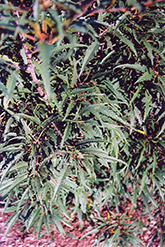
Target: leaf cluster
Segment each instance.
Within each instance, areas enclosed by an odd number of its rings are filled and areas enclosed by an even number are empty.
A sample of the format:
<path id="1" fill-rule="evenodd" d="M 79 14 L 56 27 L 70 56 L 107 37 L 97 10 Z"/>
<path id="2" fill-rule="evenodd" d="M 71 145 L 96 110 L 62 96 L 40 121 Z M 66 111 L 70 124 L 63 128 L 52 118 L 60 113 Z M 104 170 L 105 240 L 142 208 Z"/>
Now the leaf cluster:
<path id="1" fill-rule="evenodd" d="M 98 1 L 31 1 L 15 1 L 4 1 L 0 6 L 1 17 L 0 24 L 1 35 L 0 62 L 0 122 L 1 126 L 0 135 L 0 169 L 1 175 L 0 194 L 4 212 L 14 212 L 8 220 L 7 233 L 16 221 L 21 220 L 28 231 L 32 227 L 39 239 L 43 225 L 46 232 L 50 232 L 53 224 L 63 236 L 67 234 L 64 229 L 64 224 L 72 228 L 72 222 L 78 217 L 80 228 L 86 218 L 90 223 L 93 229 L 89 233 L 96 233 L 98 237 L 95 244 L 104 241 L 104 247 L 114 243 L 114 246 L 144 244 L 135 236 L 142 227 L 140 222 L 130 222 L 125 212 L 118 218 L 113 211 L 120 213 L 120 204 L 129 202 L 132 206 L 132 210 L 138 207 L 138 201 L 140 197 L 142 211 L 149 214 L 164 201 L 163 158 L 163 133 L 164 129 L 163 108 L 164 87 L 163 66 L 164 61 L 163 50 L 163 20 L 162 1 L 157 1 L 148 7 L 144 1 L 117 1 Z M 163 243 L 162 226 L 160 223 L 158 230 L 161 244 Z M 102 216 L 103 207 L 107 212 L 107 217 Z"/>

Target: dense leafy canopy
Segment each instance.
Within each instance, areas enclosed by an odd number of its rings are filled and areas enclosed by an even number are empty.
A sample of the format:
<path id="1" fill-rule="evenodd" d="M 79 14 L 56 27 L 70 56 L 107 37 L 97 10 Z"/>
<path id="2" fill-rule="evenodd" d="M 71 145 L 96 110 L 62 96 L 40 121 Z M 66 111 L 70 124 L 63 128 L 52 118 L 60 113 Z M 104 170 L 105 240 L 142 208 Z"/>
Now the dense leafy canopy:
<path id="1" fill-rule="evenodd" d="M 71 222 L 78 216 L 80 226 L 85 218 L 91 223 L 91 233 L 99 233 L 96 242 L 105 241 L 105 247 L 112 243 L 117 246 L 122 244 L 136 246 L 140 243 L 136 236 L 143 223 L 138 220 L 129 221 L 129 212 L 126 212 L 112 224 L 111 217 L 115 217 L 115 213 L 119 212 L 121 203 L 126 205 L 128 201 L 132 204 L 132 210 L 137 208 L 140 202 L 145 214 L 162 205 L 164 197 L 163 182 L 163 161 L 162 157 L 164 124 L 163 123 L 163 64 L 164 60 L 163 51 L 163 1 L 148 2 L 132 0 L 103 1 L 61 1 L 3 0 L 0 6 L 1 17 L 0 22 L 1 39 L 0 58 L 0 168 L 1 176 L 0 193 L 4 212 L 14 212 L 9 219 L 7 233 L 17 220 L 21 220 L 28 231 L 32 226 L 39 239 L 42 225 L 47 232 L 51 231 L 51 225 L 55 225 L 62 235 L 65 236 L 63 225 L 71 226 Z M 102 210 L 107 212 L 106 217 L 101 214 Z M 162 226 L 158 223 L 158 233 Z M 163 240 L 160 234 L 161 244 Z"/>

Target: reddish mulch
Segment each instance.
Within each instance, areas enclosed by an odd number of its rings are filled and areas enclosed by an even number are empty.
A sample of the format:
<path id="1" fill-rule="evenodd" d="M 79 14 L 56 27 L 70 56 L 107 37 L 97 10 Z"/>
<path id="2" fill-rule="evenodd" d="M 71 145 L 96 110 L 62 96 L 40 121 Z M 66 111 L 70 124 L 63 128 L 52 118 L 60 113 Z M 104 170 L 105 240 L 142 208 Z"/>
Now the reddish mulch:
<path id="1" fill-rule="evenodd" d="M 72 238 L 68 236 L 64 239 L 55 229 L 52 229 L 52 232 L 41 237 L 38 242 L 37 239 L 33 234 L 31 229 L 28 233 L 23 233 L 21 229 L 21 223 L 16 223 L 5 238 L 4 234 L 5 230 L 3 227 L 10 214 L 0 214 L 0 247 L 28 247 L 39 247 L 37 246 L 46 247 L 91 247 L 94 242 L 96 238 L 95 235 L 91 235 L 81 240 L 80 239 L 87 231 L 88 227 L 90 227 L 89 223 L 85 222 L 82 230 L 79 230 L 78 223 L 76 220 L 73 224 L 74 229 L 73 230 L 65 226 L 65 230 L 70 233 L 77 237 L 77 239 Z M 157 227 L 162 223 L 163 219 L 162 215 L 159 213 L 159 209 L 152 212 L 153 217 L 149 219 L 149 217 L 144 216 L 141 214 L 141 210 L 137 209 L 138 210 L 134 210 L 130 213 L 132 221 L 136 218 L 143 222 L 143 227 L 141 232 L 138 236 L 143 242 L 145 247 L 151 242 L 150 247 L 160 247 L 160 240 L 157 232 L 160 232 Z M 128 213 L 132 204 L 129 204 L 124 208 Z M 106 212 L 103 212 L 104 217 L 106 218 Z M 100 245 L 96 247 L 102 247 L 102 244 L 100 244 Z M 53 238 L 52 242 L 50 243 L 52 236 Z M 136 247 L 141 247 L 141 245 L 140 245 Z M 121 214 L 119 212 L 119 217 Z"/>
<path id="2" fill-rule="evenodd" d="M 10 214 L 3 214 L 3 216 L 0 212 L 0 247 L 29 247 L 39 247 L 37 246 L 46 247 L 90 247 L 94 243 L 95 239 L 93 235 L 89 236 L 82 240 L 79 239 L 83 236 L 88 225 L 84 225 L 83 231 L 79 230 L 78 225 L 79 224 L 75 223 L 74 230 L 71 230 L 67 227 L 64 229 L 71 232 L 70 233 L 77 237 L 77 239 L 72 238 L 68 236 L 67 235 L 65 239 L 54 229 L 52 229 L 52 232 L 41 237 L 40 240 L 37 240 L 36 236 L 34 236 L 31 230 L 27 233 L 23 234 L 23 233 L 20 228 L 21 227 L 21 223 L 16 223 L 12 228 L 8 234 L 6 238 L 4 235 L 6 227 L 3 231 L 3 227 Z M 53 240 L 51 243 L 51 239 L 53 235 Z"/>

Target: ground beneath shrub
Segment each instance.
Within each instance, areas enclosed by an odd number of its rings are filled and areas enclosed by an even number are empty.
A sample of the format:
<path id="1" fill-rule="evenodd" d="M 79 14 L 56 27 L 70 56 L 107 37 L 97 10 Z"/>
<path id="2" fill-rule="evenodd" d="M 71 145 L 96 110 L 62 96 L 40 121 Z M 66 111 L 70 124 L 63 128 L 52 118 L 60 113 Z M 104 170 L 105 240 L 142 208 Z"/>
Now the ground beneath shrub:
<path id="1" fill-rule="evenodd" d="M 92 246 L 95 240 L 94 236 L 87 236 L 85 239 L 81 240 L 80 239 L 83 235 L 85 233 L 85 229 L 83 229 L 81 232 L 78 228 L 78 224 L 76 223 L 75 222 L 74 229 L 69 231 L 69 228 L 65 229 L 66 230 L 75 236 L 78 239 L 74 239 L 68 236 L 64 239 L 55 229 L 52 229 L 52 232 L 41 237 L 41 238 L 38 242 L 36 236 L 33 235 L 32 230 L 27 233 L 23 234 L 21 230 L 21 223 L 16 223 L 12 228 L 8 234 L 6 238 L 4 235 L 6 227 L 3 231 L 3 228 L 5 224 L 5 223 L 9 216 L 9 214 L 3 214 L 5 215 L 0 214 L 0 246 L 5 247 L 36 247 L 40 246 L 45 247 L 49 246 L 52 247 L 87 247 Z M 84 225 L 84 228 L 89 227 L 86 225 Z"/>
<path id="2" fill-rule="evenodd" d="M 11 214 L 0 214 L 0 247 L 38 247 L 38 246 L 45 247 L 91 247 L 95 241 L 96 237 L 95 235 L 91 235 L 81 240 L 80 239 L 87 231 L 88 227 L 90 227 L 89 223 L 85 222 L 82 230 L 79 230 L 78 223 L 76 220 L 73 224 L 74 229 L 73 230 L 67 227 L 64 229 L 68 232 L 74 235 L 77 238 L 75 239 L 68 236 L 64 239 L 55 229 L 52 229 L 52 232 L 41 237 L 38 242 L 36 236 L 33 235 L 32 230 L 25 234 L 21 229 L 21 223 L 16 223 L 12 228 L 6 238 L 4 235 L 6 227 L 3 229 L 6 221 Z M 143 241 L 145 247 L 147 246 L 152 247 L 160 247 L 160 240 L 157 233 L 159 232 L 157 228 L 159 221 L 162 220 L 162 216 L 158 215 L 157 217 L 153 216 L 153 218 L 149 220 L 145 217 L 143 219 L 138 210 L 132 212 L 132 220 L 136 218 L 136 217 L 140 217 L 143 222 L 144 226 L 141 232 L 138 237 Z M 100 247 L 103 245 L 101 244 L 96 247 Z M 141 245 L 136 247 L 143 247 Z"/>

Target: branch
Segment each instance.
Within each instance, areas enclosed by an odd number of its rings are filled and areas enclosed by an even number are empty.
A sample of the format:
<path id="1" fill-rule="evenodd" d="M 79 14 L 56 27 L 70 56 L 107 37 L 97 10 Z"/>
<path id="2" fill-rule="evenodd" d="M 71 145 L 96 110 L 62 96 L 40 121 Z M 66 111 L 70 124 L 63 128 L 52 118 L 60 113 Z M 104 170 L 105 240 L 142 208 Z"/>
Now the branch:
<path id="1" fill-rule="evenodd" d="M 33 63 L 32 60 L 32 54 L 25 42 L 26 39 L 25 38 L 24 34 L 20 33 L 19 32 L 19 36 L 22 42 L 22 46 L 24 50 L 27 60 L 28 64 L 26 72 L 30 73 L 31 77 L 32 77 L 32 81 L 37 85 L 37 90 L 40 96 L 44 98 L 45 99 L 47 99 L 47 97 L 45 93 L 41 87 L 39 87 L 39 80 L 38 80 L 35 72 L 35 68 Z M 17 10 L 16 14 L 18 18 L 20 17 L 18 12 Z M 19 25 L 19 23 L 20 22 L 16 21 L 16 24 Z"/>

